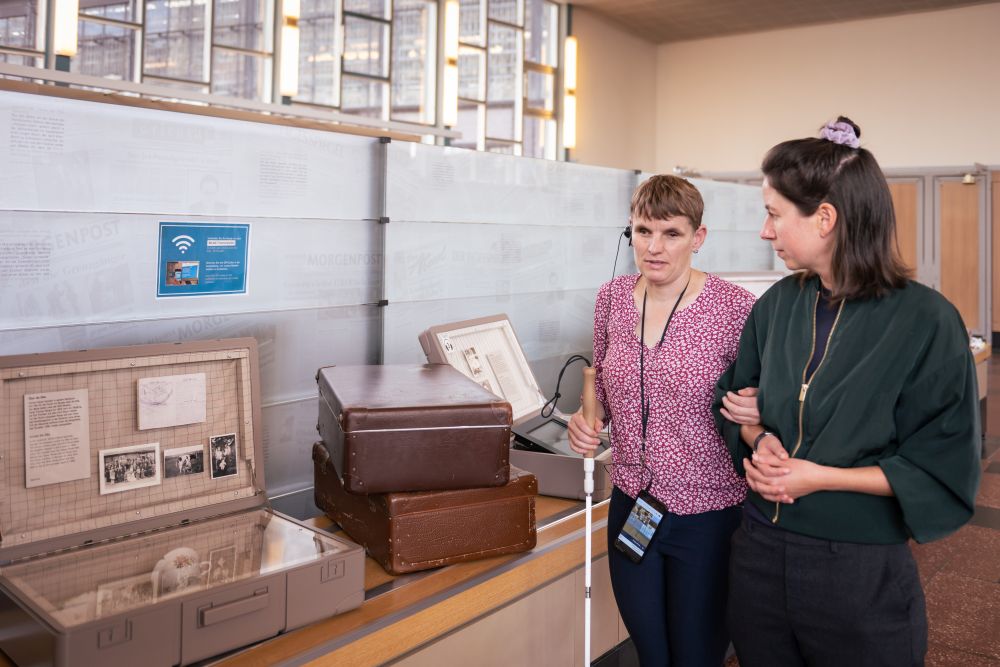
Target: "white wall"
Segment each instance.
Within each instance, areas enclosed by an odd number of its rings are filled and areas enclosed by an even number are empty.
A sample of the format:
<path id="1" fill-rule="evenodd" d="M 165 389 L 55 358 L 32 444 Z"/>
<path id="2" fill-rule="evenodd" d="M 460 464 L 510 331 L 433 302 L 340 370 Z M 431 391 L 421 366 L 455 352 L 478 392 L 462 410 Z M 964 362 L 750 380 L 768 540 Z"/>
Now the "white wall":
<path id="1" fill-rule="evenodd" d="M 975 7 L 669 44 L 658 47 L 656 69 L 656 170 L 665 172 L 678 163 L 706 172 L 755 170 L 767 149 L 781 140 L 813 135 L 824 121 L 841 113 L 852 117 L 863 129 L 862 143 L 872 150 L 883 167 L 1000 164 L 1000 38 L 1000 2 Z M 617 95 L 622 83 L 609 81 L 599 95 Z M 605 49 L 612 61 L 621 57 L 620 48 L 610 43 Z M 620 123 L 630 122 L 631 114 L 623 107 Z M 649 153 L 635 149 L 636 159 Z M 635 113 L 638 126 L 646 118 Z"/>
<path id="2" fill-rule="evenodd" d="M 629 34 L 605 18 L 584 8 L 574 7 L 572 15 L 572 32 L 578 39 L 578 92 L 577 148 L 570 152 L 571 159 L 581 163 L 629 169 L 652 170 L 655 164 L 657 46 L 651 43 Z"/>

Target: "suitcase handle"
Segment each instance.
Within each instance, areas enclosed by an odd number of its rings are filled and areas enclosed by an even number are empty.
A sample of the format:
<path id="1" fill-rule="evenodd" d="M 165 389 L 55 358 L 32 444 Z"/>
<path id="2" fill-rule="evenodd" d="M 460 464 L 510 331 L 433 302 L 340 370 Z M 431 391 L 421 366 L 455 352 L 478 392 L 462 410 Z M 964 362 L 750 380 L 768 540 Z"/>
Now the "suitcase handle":
<path id="1" fill-rule="evenodd" d="M 269 594 L 266 588 L 254 592 L 251 596 L 221 605 L 200 609 L 200 626 L 203 627 L 227 621 L 240 616 L 262 610 L 269 605 Z"/>

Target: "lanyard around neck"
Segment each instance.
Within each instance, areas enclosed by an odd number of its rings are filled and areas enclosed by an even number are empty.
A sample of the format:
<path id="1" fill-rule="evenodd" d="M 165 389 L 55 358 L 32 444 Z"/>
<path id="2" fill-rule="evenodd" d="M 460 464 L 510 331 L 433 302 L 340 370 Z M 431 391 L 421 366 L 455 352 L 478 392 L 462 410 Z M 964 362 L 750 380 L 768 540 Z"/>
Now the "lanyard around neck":
<path id="1" fill-rule="evenodd" d="M 647 292 L 644 286 L 643 302 L 641 314 L 640 337 L 640 396 L 642 436 L 641 447 L 644 456 L 649 414 L 649 405 L 645 398 L 644 383 L 644 354 L 646 346 L 644 337 L 645 315 Z M 664 341 L 667 330 L 674 315 L 690 284 L 691 274 L 689 273 L 688 280 L 674 304 L 669 314 L 659 340 L 654 348 L 654 352 L 658 350 Z"/>

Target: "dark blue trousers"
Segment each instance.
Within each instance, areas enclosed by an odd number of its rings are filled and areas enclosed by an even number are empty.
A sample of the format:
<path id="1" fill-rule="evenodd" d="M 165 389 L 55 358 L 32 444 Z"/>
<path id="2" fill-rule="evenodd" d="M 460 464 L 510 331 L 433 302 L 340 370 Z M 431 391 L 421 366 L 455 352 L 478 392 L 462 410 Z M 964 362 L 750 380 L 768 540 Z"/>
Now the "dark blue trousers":
<path id="1" fill-rule="evenodd" d="M 729 641 L 725 620 L 730 539 L 740 520 L 742 509 L 738 507 L 692 515 L 675 515 L 668 511 L 642 561 L 636 564 L 613 545 L 627 517 L 634 501 L 616 487 L 611 496 L 608 524 L 608 546 L 611 580 L 619 611 L 636 647 L 642 667 L 721 667 Z"/>

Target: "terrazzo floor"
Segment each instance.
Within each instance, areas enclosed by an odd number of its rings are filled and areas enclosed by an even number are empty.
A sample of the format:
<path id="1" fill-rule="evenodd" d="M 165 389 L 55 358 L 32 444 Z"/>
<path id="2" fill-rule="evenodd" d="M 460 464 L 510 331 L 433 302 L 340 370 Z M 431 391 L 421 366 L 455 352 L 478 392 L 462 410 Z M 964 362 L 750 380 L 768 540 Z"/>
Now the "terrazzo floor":
<path id="1" fill-rule="evenodd" d="M 1000 667 L 1000 352 L 994 354 L 989 363 L 988 398 L 985 418 L 987 436 L 985 440 L 982 464 L 984 472 L 976 502 L 976 511 L 970 523 L 948 538 L 923 545 L 911 544 L 925 590 L 929 628 L 929 649 L 926 663 L 928 667 Z"/>

